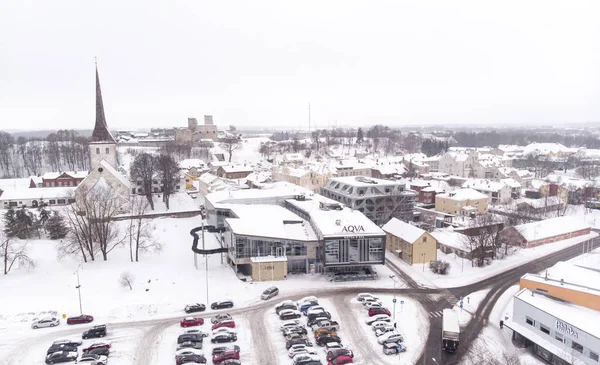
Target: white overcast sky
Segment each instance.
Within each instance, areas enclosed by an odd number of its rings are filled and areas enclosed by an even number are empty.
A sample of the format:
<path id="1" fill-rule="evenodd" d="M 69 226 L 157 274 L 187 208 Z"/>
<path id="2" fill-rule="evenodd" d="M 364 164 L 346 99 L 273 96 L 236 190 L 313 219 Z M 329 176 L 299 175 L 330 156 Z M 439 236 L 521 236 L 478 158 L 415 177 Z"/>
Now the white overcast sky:
<path id="1" fill-rule="evenodd" d="M 307 127 L 308 103 L 311 102 L 313 126 L 387 124 L 391 126 L 460 123 L 482 123 L 494 125 L 600 122 L 600 1 L 359 1 L 225 1 L 39 0 L 0 1 L 0 129 L 92 128 L 95 116 L 94 59 L 97 55 L 108 125 L 112 128 L 140 128 L 187 125 L 187 117 L 212 114 L 218 125 Z"/>

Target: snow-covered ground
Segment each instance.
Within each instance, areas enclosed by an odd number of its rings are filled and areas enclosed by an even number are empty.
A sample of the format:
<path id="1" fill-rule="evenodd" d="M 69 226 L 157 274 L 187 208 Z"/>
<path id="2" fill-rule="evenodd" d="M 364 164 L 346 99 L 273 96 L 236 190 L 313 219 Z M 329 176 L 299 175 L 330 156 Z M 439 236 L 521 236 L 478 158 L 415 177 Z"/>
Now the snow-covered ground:
<path id="1" fill-rule="evenodd" d="M 589 209 L 582 205 L 568 205 L 565 212 L 565 216 L 569 216 L 581 219 L 590 225 L 593 229 L 600 229 L 600 210 L 594 209 Z"/>
<path id="2" fill-rule="evenodd" d="M 415 280 L 423 285 L 430 287 L 448 288 L 468 285 L 485 279 L 544 256 L 568 247 L 586 242 L 598 236 L 599 235 L 593 232 L 589 234 L 528 249 L 519 249 L 513 254 L 505 258 L 497 260 L 493 260 L 491 264 L 483 267 L 472 267 L 470 261 L 459 257 L 453 254 L 446 254 L 438 250 L 438 259 L 446 261 L 450 263 L 450 272 L 446 275 L 439 275 L 432 272 L 429 268 L 427 264 L 422 264 L 410 265 L 398 258 L 390 254 L 385 256 L 395 263 L 398 267 L 409 275 Z"/>
<path id="3" fill-rule="evenodd" d="M 452 309 L 457 312 L 460 326 L 466 326 L 473 316 L 482 300 L 483 300 L 490 290 L 489 288 L 477 292 L 471 293 L 462 298 L 463 306 L 461 309 L 459 301 Z"/>

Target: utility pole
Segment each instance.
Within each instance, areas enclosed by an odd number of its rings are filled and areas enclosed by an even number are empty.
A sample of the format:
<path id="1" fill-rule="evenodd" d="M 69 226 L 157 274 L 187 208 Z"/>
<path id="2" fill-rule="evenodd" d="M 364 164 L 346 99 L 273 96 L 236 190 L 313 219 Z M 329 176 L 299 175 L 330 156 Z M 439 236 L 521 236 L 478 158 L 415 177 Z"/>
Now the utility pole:
<path id="1" fill-rule="evenodd" d="M 206 302 L 208 306 L 209 300 L 209 284 L 208 271 L 209 273 L 208 266 L 208 256 L 210 255 L 204 254 L 205 258 L 205 266 L 206 286 Z M 202 229 L 202 249 L 205 250 L 205 239 L 204 230 L 205 229 Z M 202 227 L 205 226 L 202 222 Z"/>
<path id="2" fill-rule="evenodd" d="M 390 275 L 390 277 L 393 281 L 394 285 L 394 290 L 393 307 L 393 319 L 395 322 L 396 306 L 396 300 L 397 302 L 396 295 L 396 284 L 395 275 Z"/>
<path id="3" fill-rule="evenodd" d="M 77 280 L 77 284 L 76 288 L 78 291 L 79 303 L 80 311 L 80 315 L 83 315 L 82 308 L 81 292 L 80 289 L 81 287 L 79 277 L 79 269 L 82 265 L 81 263 L 77 268 L 76 272 Z"/>

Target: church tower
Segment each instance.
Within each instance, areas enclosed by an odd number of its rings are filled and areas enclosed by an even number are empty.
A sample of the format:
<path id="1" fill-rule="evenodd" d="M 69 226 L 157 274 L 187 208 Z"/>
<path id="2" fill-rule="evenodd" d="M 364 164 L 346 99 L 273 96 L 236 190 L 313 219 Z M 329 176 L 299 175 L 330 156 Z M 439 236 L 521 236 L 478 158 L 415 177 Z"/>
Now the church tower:
<path id="1" fill-rule="evenodd" d="M 98 70 L 96 64 L 96 118 L 95 125 L 89 145 L 90 159 L 90 169 L 93 169 L 99 165 L 102 160 L 104 160 L 110 164 L 113 168 L 117 169 L 117 159 L 116 142 L 107 127 L 99 78 Z"/>

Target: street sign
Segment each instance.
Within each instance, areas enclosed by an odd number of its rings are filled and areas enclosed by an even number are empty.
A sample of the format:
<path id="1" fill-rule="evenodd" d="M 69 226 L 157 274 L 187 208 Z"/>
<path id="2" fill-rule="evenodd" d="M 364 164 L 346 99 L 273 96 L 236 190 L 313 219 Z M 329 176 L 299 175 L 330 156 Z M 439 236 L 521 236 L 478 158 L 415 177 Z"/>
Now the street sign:
<path id="1" fill-rule="evenodd" d="M 395 298 L 393 298 L 393 303 L 396 303 L 397 301 L 397 299 Z"/>
<path id="2" fill-rule="evenodd" d="M 505 316 L 504 319 L 507 320 L 508 320 L 508 316 Z"/>
<path id="3" fill-rule="evenodd" d="M 461 299 L 460 304 L 460 308 L 463 308 L 463 302 Z"/>
<path id="4" fill-rule="evenodd" d="M 402 300 L 401 299 L 400 304 L 404 304 L 404 300 Z"/>

